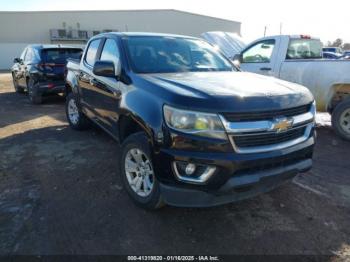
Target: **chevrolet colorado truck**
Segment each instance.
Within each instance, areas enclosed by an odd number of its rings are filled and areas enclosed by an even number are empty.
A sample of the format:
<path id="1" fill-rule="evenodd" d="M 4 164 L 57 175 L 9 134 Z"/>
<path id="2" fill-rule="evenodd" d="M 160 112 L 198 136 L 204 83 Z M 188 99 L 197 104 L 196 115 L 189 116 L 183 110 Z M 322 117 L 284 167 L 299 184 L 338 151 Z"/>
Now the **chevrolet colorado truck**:
<path id="1" fill-rule="evenodd" d="M 66 115 L 71 128 L 82 131 L 93 121 L 120 143 L 121 147 L 119 158 L 121 180 L 126 191 L 137 204 L 145 208 L 156 209 L 165 204 L 192 207 L 213 206 L 252 197 L 260 193 L 269 191 L 298 174 L 311 168 L 314 143 L 315 105 L 313 96 L 305 87 L 273 78 L 241 72 L 226 58 L 205 41 L 193 37 L 162 34 L 121 32 L 101 34 L 90 39 L 80 62 L 69 61 L 67 65 L 66 90 Z"/>
<path id="2" fill-rule="evenodd" d="M 254 41 L 237 53 L 237 48 L 233 48 L 234 43 L 241 44 L 234 39 L 229 38 L 224 34 L 215 33 L 215 37 L 205 37 L 209 32 L 204 37 L 213 44 L 218 46 L 220 50 L 234 59 L 236 64 L 240 64 L 240 68 L 245 71 L 274 77 L 305 86 L 311 91 L 315 98 L 317 105 L 317 110 L 321 112 L 329 112 L 332 116 L 332 125 L 336 133 L 344 139 L 350 140 L 350 61 L 341 59 L 322 59 L 322 43 L 319 39 L 304 35 L 282 35 L 265 37 Z M 226 41 L 230 43 L 225 45 Z"/>
<path id="3" fill-rule="evenodd" d="M 66 64 L 68 58 L 73 59 L 80 59 L 83 50 L 81 48 L 68 46 L 56 45 L 30 45 L 25 48 L 20 57 L 14 59 L 14 64 L 11 70 L 14 88 L 17 93 L 24 93 L 24 91 L 28 91 L 28 97 L 31 103 L 36 104 L 42 103 L 43 98 L 45 95 L 63 93 L 65 89 L 64 73 Z"/>

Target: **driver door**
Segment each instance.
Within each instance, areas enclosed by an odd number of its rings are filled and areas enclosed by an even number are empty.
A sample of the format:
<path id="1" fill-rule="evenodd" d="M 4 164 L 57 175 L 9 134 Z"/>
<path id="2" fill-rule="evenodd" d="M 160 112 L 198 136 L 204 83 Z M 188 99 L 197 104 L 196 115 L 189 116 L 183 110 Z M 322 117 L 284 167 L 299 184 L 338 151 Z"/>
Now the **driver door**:
<path id="1" fill-rule="evenodd" d="M 274 76 L 273 69 L 273 60 L 272 58 L 275 51 L 276 41 L 273 39 L 267 39 L 255 43 L 250 46 L 243 51 L 242 52 L 242 59 L 240 67 L 244 71 L 246 71 L 269 76 Z"/>

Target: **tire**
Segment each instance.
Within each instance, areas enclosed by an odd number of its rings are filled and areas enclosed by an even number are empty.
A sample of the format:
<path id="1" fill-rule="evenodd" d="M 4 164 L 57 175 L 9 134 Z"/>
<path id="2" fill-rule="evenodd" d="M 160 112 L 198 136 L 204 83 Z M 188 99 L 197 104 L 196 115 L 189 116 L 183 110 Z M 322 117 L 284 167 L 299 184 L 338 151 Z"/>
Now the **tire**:
<path id="1" fill-rule="evenodd" d="M 128 194 L 137 205 L 143 208 L 151 210 L 159 209 L 164 206 L 164 203 L 161 196 L 159 183 L 156 178 L 155 172 L 152 164 L 151 149 L 146 134 L 143 132 L 139 132 L 129 136 L 122 145 L 121 158 L 120 157 L 121 176 L 124 186 Z M 130 172 L 130 163 L 128 168 L 125 163 L 131 160 L 137 166 L 138 172 Z M 141 166 L 142 162 L 136 160 L 136 158 L 132 159 L 135 154 L 143 160 L 143 164 L 147 163 L 148 159 L 148 164 Z M 138 194 L 135 190 L 139 183 L 139 189 Z M 133 178 L 134 183 L 129 182 Z"/>
<path id="2" fill-rule="evenodd" d="M 68 94 L 67 93 L 66 100 L 65 109 L 66 113 L 66 117 L 69 124 L 72 129 L 81 131 L 86 129 L 89 127 L 90 123 L 89 119 L 82 113 L 80 105 L 76 95 L 72 92 Z"/>
<path id="3" fill-rule="evenodd" d="M 16 93 L 22 93 L 20 94 L 24 93 L 24 88 L 20 87 L 18 84 L 16 79 L 15 78 L 14 74 L 12 74 L 13 84 L 14 88 Z"/>
<path id="4" fill-rule="evenodd" d="M 337 135 L 341 137 L 343 139 L 350 141 L 350 99 L 346 99 L 337 105 L 334 110 L 332 114 L 332 125 Z"/>
<path id="5" fill-rule="evenodd" d="M 42 102 L 42 96 L 39 92 L 38 87 L 38 83 L 34 81 L 35 80 L 31 78 L 27 81 L 28 97 L 29 99 L 32 104 L 41 104 Z"/>

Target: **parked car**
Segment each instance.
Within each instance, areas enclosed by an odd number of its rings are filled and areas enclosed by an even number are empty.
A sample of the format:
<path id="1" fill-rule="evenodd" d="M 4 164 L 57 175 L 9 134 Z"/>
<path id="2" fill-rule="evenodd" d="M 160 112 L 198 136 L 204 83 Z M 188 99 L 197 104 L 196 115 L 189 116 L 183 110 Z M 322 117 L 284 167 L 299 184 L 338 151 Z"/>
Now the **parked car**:
<path id="1" fill-rule="evenodd" d="M 249 44 L 238 54 L 234 58 L 236 64 L 240 64 L 241 70 L 278 78 L 305 86 L 311 91 L 315 98 L 317 105 L 317 110 L 323 112 L 328 112 L 332 114 L 332 124 L 337 134 L 344 139 L 350 140 L 350 73 L 350 62 L 344 59 L 322 59 L 322 44 L 319 39 L 303 35 L 296 35 L 294 36 L 284 35 L 266 37 L 256 40 Z"/>
<path id="2" fill-rule="evenodd" d="M 343 51 L 342 48 L 338 47 L 326 47 L 322 48 L 322 51 L 325 52 L 329 52 L 338 54 L 343 55 Z"/>
<path id="3" fill-rule="evenodd" d="M 67 119 L 72 129 L 84 130 L 92 120 L 122 145 L 119 157 L 121 179 L 128 194 L 137 204 L 150 209 L 158 208 L 164 203 L 177 206 L 211 206 L 244 199 L 272 189 L 301 172 L 311 169 L 314 140 L 315 105 L 313 95 L 304 87 L 276 79 L 238 71 L 231 62 L 205 41 L 191 37 L 170 35 L 131 32 L 127 33 L 107 33 L 93 37 L 87 45 L 80 63 L 73 61 L 68 62 L 66 110 Z"/>
<path id="4" fill-rule="evenodd" d="M 330 52 L 322 52 L 322 57 L 325 59 L 341 59 L 345 57 L 342 54 Z"/>
<path id="5" fill-rule="evenodd" d="M 349 50 L 345 50 L 343 53 L 343 58 L 346 59 L 350 59 L 350 51 Z"/>
<path id="6" fill-rule="evenodd" d="M 56 94 L 64 92 L 65 89 L 64 74 L 66 63 L 68 58 L 80 59 L 83 50 L 81 48 L 57 45 L 30 45 L 25 48 L 20 57 L 14 59 L 14 64 L 11 71 L 12 71 L 13 82 L 16 92 L 21 93 L 28 92 L 28 97 L 33 104 L 40 104 L 44 95 L 51 94 Z"/>

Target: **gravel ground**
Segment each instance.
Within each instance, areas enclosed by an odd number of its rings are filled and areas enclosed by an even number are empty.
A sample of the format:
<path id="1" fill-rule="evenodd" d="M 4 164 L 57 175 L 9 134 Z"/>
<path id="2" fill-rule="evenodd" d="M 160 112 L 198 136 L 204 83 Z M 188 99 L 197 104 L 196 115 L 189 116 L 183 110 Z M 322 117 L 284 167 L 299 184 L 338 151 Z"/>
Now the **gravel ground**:
<path id="1" fill-rule="evenodd" d="M 350 143 L 338 139 L 329 126 L 327 115 L 321 115 L 313 168 L 310 172 L 300 175 L 293 181 L 271 192 L 246 201 L 213 208 L 199 209 L 166 207 L 156 212 L 149 212 L 136 207 L 125 193 L 118 175 L 117 157 L 119 153 L 118 145 L 103 132 L 96 128 L 83 132 L 72 131 L 65 121 L 63 98 L 51 97 L 39 106 L 30 105 L 26 95 L 14 94 L 10 74 L 2 73 L 0 77 L 0 255 L 13 254 L 136 254 L 251 254 L 338 255 L 345 260 L 350 257 Z"/>

